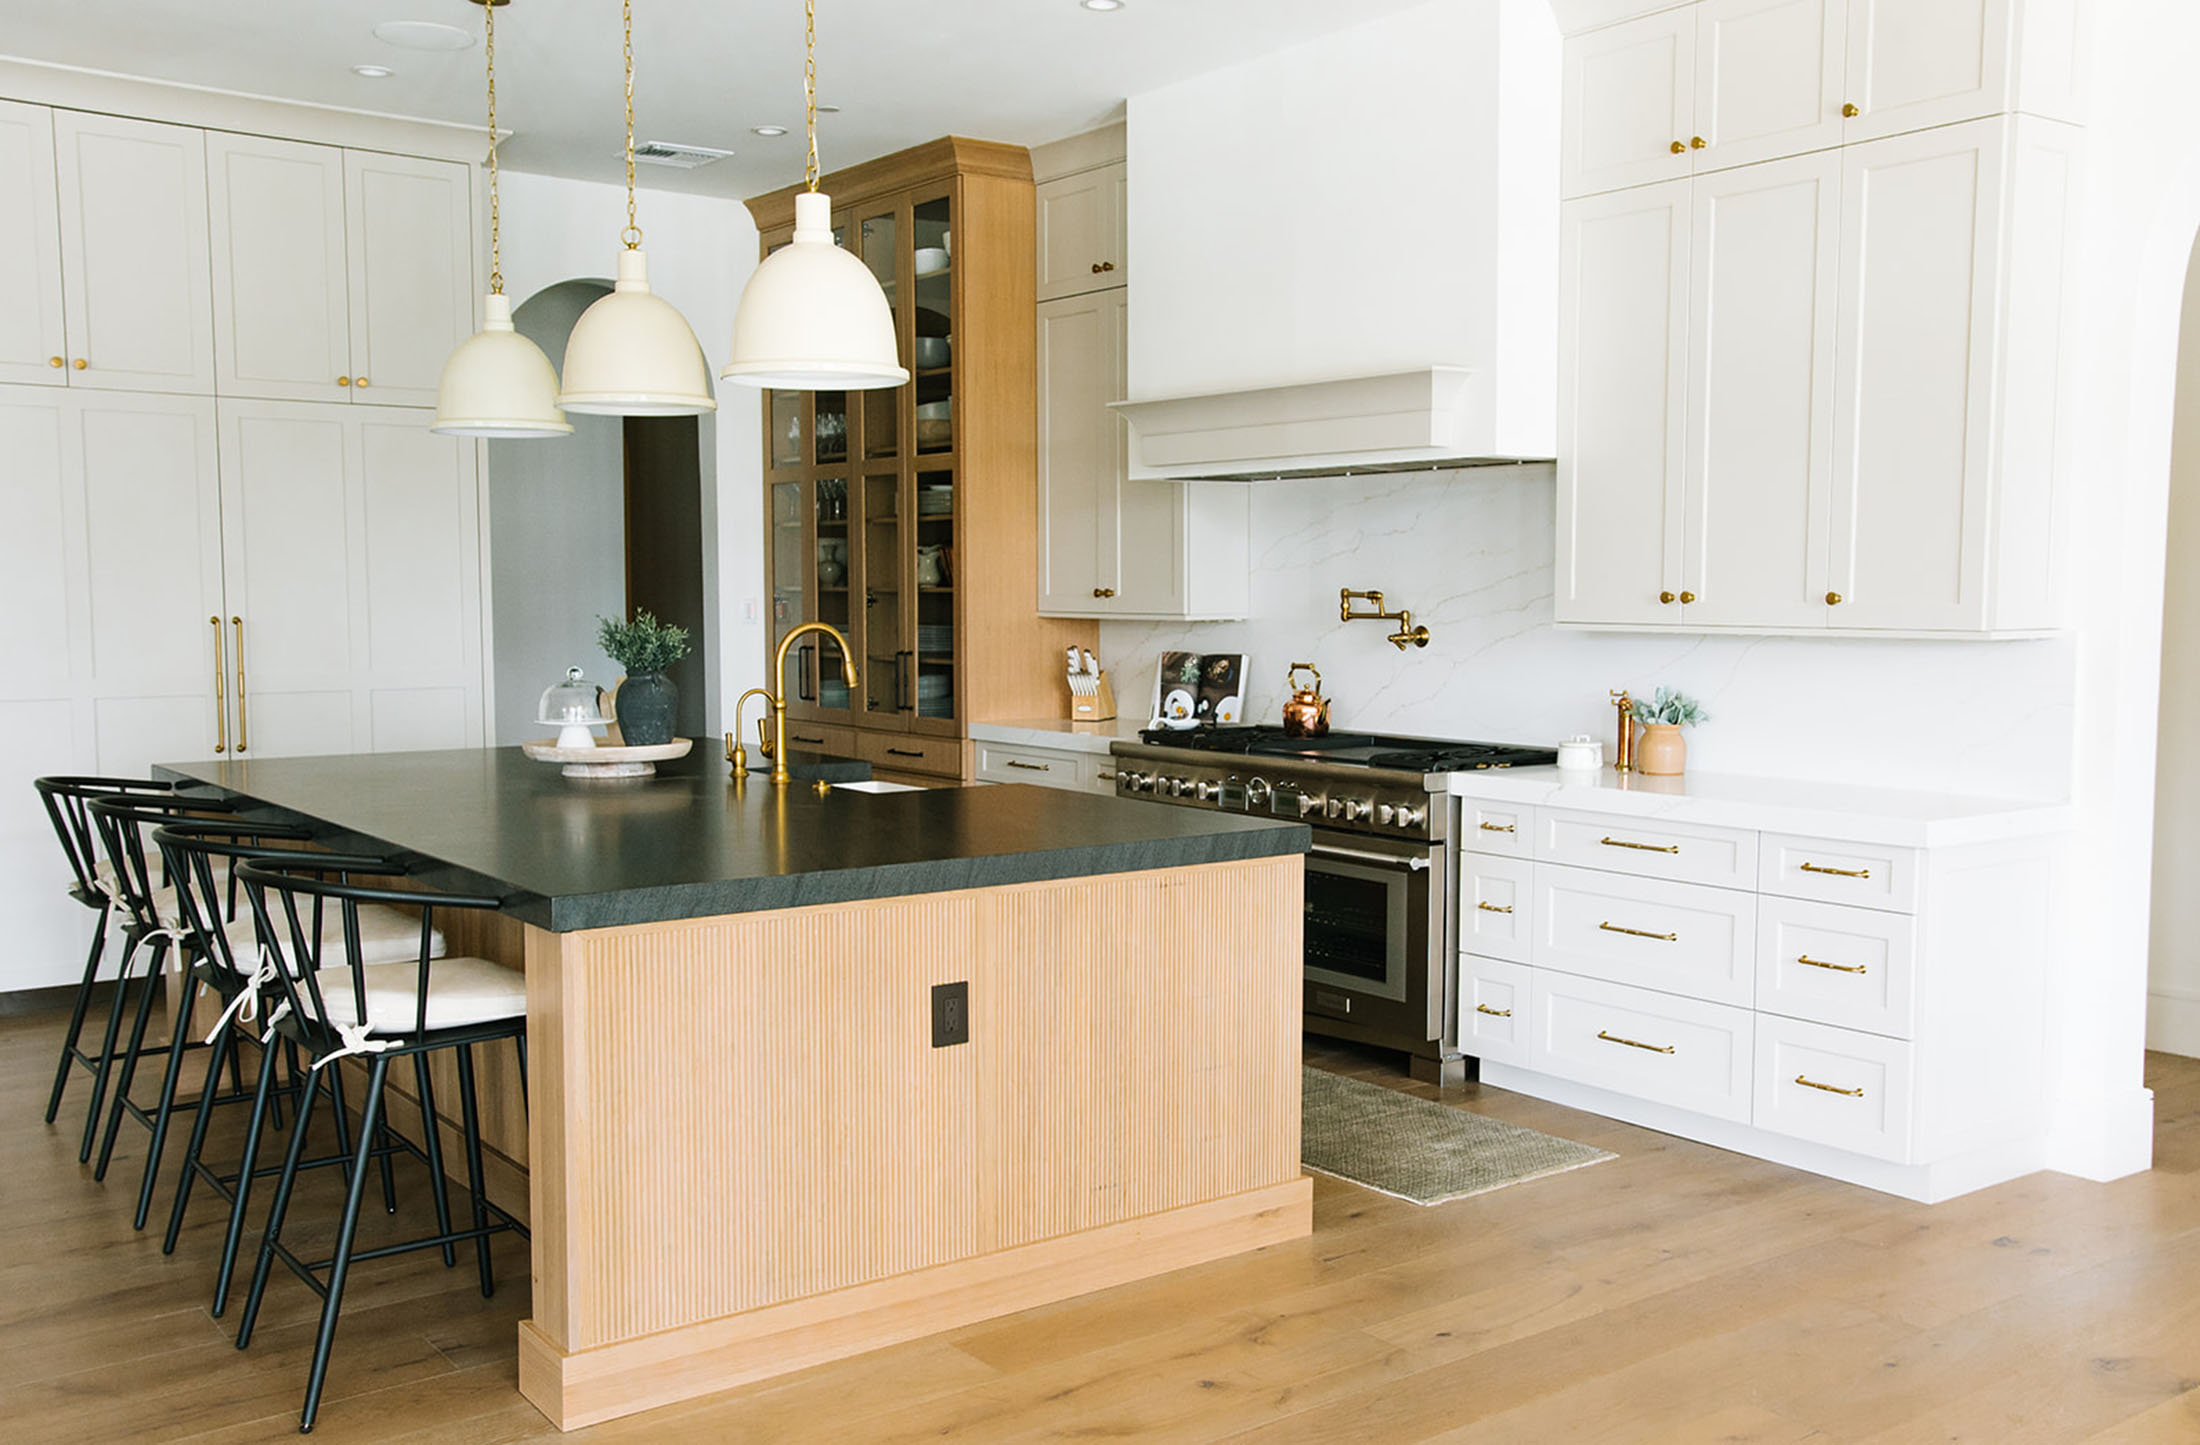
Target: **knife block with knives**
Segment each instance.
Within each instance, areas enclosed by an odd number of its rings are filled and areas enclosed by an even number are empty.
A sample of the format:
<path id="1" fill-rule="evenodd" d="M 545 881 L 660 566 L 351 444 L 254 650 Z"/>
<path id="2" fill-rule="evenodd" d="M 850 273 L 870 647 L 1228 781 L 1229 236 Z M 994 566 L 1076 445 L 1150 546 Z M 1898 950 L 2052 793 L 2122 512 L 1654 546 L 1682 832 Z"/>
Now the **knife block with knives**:
<path id="1" fill-rule="evenodd" d="M 1074 722 L 1096 722 L 1112 720 L 1116 717 L 1116 705 L 1111 684 L 1091 651 L 1073 647 L 1066 649 L 1067 664 L 1066 679 L 1070 701 L 1069 719 Z"/>

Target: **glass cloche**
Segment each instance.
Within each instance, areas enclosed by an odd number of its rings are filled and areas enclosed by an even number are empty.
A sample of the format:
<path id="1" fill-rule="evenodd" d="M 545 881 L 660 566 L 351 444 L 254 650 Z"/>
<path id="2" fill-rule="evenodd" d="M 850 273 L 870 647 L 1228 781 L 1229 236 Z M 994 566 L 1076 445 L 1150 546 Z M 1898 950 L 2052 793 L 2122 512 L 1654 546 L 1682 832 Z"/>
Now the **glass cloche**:
<path id="1" fill-rule="evenodd" d="M 611 719 L 605 716 L 602 705 L 602 690 L 584 677 L 580 666 L 569 667 L 563 680 L 547 688 L 540 698 L 538 722 L 560 728 L 557 744 L 559 748 L 590 748 L 597 744 L 590 728 L 609 725 Z"/>

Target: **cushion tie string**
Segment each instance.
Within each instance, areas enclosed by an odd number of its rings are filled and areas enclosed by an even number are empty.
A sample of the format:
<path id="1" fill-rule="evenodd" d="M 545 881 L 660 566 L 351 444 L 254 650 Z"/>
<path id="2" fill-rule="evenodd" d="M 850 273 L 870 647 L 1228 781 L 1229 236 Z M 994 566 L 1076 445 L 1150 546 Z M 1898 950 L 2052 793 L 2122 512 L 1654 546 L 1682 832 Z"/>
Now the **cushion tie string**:
<path id="1" fill-rule="evenodd" d="M 246 986 L 232 999 L 203 1042 L 211 1045 L 223 1029 L 236 1022 L 250 1024 L 257 1020 L 259 995 L 262 989 L 276 981 L 278 971 L 276 961 L 268 948 L 262 944 L 259 953 L 260 961 Z"/>
<path id="2" fill-rule="evenodd" d="M 378 1054 L 395 1047 L 395 1040 L 380 1040 L 371 1038 L 372 1023 L 350 1024 L 335 1023 L 333 1027 L 342 1041 L 342 1047 L 323 1055 L 312 1064 L 310 1072 L 317 1072 L 324 1066 L 348 1055 Z"/>

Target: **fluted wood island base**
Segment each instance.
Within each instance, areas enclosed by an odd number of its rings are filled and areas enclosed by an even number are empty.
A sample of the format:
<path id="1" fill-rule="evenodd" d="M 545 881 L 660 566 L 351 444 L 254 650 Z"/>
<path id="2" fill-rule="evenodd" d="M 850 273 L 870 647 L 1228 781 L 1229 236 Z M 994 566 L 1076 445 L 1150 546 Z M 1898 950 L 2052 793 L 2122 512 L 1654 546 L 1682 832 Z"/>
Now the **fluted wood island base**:
<path id="1" fill-rule="evenodd" d="M 528 928 L 534 1318 L 520 1326 L 520 1389 L 555 1422 L 568 1429 L 1311 1232 L 1310 1183 L 1299 1171 L 1299 859 L 1295 856 L 565 933 Z M 933 1048 L 931 989 L 969 983 L 969 1042 Z"/>

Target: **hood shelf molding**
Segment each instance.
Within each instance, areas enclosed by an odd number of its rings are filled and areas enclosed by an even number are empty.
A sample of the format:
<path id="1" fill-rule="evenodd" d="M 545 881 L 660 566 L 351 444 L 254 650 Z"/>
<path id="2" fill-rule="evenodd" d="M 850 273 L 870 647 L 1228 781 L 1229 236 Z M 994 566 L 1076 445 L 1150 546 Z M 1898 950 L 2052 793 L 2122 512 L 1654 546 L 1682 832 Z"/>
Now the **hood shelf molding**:
<path id="1" fill-rule="evenodd" d="M 1489 425 L 1473 421 L 1473 371 L 1463 367 L 1431 366 L 1391 373 L 1238 391 L 1111 404 L 1130 423 L 1134 444 L 1133 476 L 1191 480 L 1250 481 L 1514 464 L 1549 459 L 1481 456 L 1478 441 L 1486 448 Z"/>

